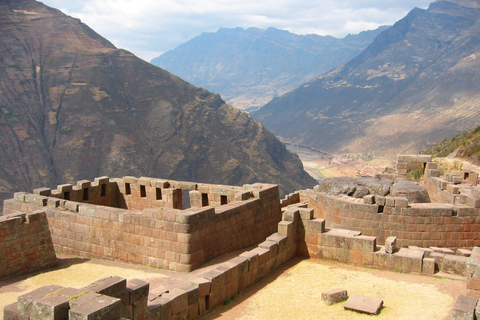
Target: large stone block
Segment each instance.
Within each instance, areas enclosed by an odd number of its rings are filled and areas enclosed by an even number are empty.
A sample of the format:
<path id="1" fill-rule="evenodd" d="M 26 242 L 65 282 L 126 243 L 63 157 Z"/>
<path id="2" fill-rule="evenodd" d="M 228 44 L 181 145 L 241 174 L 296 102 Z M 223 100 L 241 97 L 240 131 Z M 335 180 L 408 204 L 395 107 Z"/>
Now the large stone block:
<path id="1" fill-rule="evenodd" d="M 94 299 L 88 301 L 84 303 L 72 306 L 69 312 L 69 320 L 112 320 L 116 319 L 121 316 L 122 308 L 122 302 L 120 299 L 107 296 L 100 294 Z"/>
<path id="2" fill-rule="evenodd" d="M 126 279 L 116 276 L 111 277 L 103 278 L 85 287 L 85 289 L 112 297 L 121 298 L 126 292 Z"/>
<path id="3" fill-rule="evenodd" d="M 198 286 L 198 293 L 199 297 L 204 297 L 210 294 L 211 284 L 212 283 L 208 280 L 202 277 L 199 277 L 194 279 L 193 278 L 192 283 L 197 286 Z"/>
<path id="4" fill-rule="evenodd" d="M 462 295 L 459 295 L 453 308 L 453 318 L 460 318 L 471 319 L 473 320 L 475 315 L 475 309 L 478 302 L 478 299 L 473 298 Z"/>
<path id="5" fill-rule="evenodd" d="M 54 285 L 49 286 L 45 286 L 37 289 L 26 294 L 22 295 L 17 298 L 18 306 L 17 305 L 19 314 L 31 315 L 35 315 L 35 309 L 33 308 L 34 302 L 39 300 L 48 295 L 56 292 L 64 288 L 62 286 Z"/>
<path id="6" fill-rule="evenodd" d="M 161 296 L 170 300 L 171 300 L 172 312 L 173 315 L 177 314 L 188 308 L 188 293 L 184 290 L 178 288 L 174 288 L 167 293 Z"/>
<path id="7" fill-rule="evenodd" d="M 379 313 L 383 304 L 383 300 L 377 298 L 373 298 L 360 295 L 356 294 L 351 294 L 344 306 L 345 309 L 355 311 L 362 313 L 371 314 L 375 315 Z"/>
<path id="8" fill-rule="evenodd" d="M 441 270 L 444 272 L 454 274 L 461 275 L 463 276 L 465 274 L 466 270 L 467 257 L 454 255 L 445 255 L 443 259 L 442 266 Z"/>
<path id="9" fill-rule="evenodd" d="M 343 289 L 333 289 L 333 290 L 322 292 L 322 300 L 323 302 L 324 300 L 327 305 L 331 305 L 339 302 L 347 300 L 348 298 L 347 290 Z"/>
<path id="10" fill-rule="evenodd" d="M 126 284 L 126 290 L 128 294 L 129 298 L 129 304 L 133 304 L 135 302 L 145 298 L 146 297 L 148 297 L 149 291 L 149 283 L 142 280 L 136 279 L 130 279 Z"/>

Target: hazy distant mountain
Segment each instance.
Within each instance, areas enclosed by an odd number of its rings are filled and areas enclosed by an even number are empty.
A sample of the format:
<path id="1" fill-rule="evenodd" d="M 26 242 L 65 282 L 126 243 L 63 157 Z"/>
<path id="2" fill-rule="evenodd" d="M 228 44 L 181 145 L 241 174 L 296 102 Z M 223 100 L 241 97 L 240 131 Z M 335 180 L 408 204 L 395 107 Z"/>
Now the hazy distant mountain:
<path id="1" fill-rule="evenodd" d="M 269 103 L 252 115 L 277 135 L 293 143 L 333 152 L 355 152 L 378 151 L 385 155 L 408 152 L 415 152 L 479 125 L 480 119 L 480 1 L 474 0 L 434 1 L 427 10 L 415 9 L 389 29 L 380 34 L 366 50 L 346 64 Z"/>
<path id="2" fill-rule="evenodd" d="M 215 33 L 204 33 L 151 61 L 155 65 L 159 66 L 192 83 L 218 93 L 228 102 L 239 108 L 260 107 L 275 97 L 289 91 L 314 78 L 353 58 L 369 45 L 377 35 L 388 27 L 382 27 L 373 31 L 366 31 L 356 35 L 349 35 L 341 40 L 330 36 L 308 35 L 297 35 L 286 31 L 270 28 L 265 30 L 254 28 L 245 29 L 240 28 L 228 29 L 220 29 Z"/>
<path id="3" fill-rule="evenodd" d="M 315 180 L 306 174 L 297 156 L 288 152 L 283 144 L 262 126 L 244 113 L 224 103 L 220 96 L 196 87 L 161 69 L 143 61 L 127 51 L 118 49 L 81 22 L 33 0 L 0 0 L 0 197 L 11 196 L 14 191 L 29 191 L 36 187 L 54 187 L 59 184 L 106 175 L 117 178 L 125 175 L 148 176 L 202 182 L 239 185 L 256 181 L 279 184 L 282 191 L 287 192 L 315 185 Z"/>

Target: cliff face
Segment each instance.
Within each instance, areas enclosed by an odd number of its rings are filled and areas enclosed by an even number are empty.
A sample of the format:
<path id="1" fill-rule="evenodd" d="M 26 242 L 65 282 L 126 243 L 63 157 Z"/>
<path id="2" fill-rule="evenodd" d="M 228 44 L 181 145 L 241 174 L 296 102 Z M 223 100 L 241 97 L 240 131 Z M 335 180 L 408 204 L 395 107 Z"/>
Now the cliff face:
<path id="1" fill-rule="evenodd" d="M 52 187 L 58 184 L 105 175 L 116 177 L 126 175 L 161 177 L 182 180 L 237 185 L 256 181 L 279 184 L 282 191 L 287 192 L 313 185 L 315 181 L 305 173 L 297 156 L 292 154 L 267 130 L 244 113 L 228 105 L 217 95 L 196 87 L 165 71 L 147 63 L 128 52 L 115 47 L 81 22 L 33 0 L 0 0 L 0 162 L 0 186 L 3 197 L 10 196 L 12 192 L 43 186 Z"/>
<path id="2" fill-rule="evenodd" d="M 388 27 L 381 27 L 376 30 L 362 32 L 357 35 L 349 35 L 342 39 L 335 38 L 331 36 L 307 35 L 299 35 L 273 28 L 263 29 L 252 28 L 244 29 L 240 28 L 228 29 L 221 28 L 216 33 L 204 33 L 152 60 L 152 63 L 169 71 L 196 85 L 221 93 L 222 97 L 235 106 L 244 109 L 253 109 L 264 105 L 276 96 L 283 94 L 353 58 L 369 45 L 377 35 Z"/>
<path id="3" fill-rule="evenodd" d="M 480 85 L 480 61 L 478 57 L 480 50 L 480 20 L 479 1 L 467 1 L 454 0 L 433 2 L 428 10 L 415 9 L 389 29 L 380 34 L 359 56 L 342 66 L 269 103 L 253 115 L 275 134 L 291 142 L 333 152 L 375 152 L 379 154 L 391 154 L 415 152 L 480 124 L 480 94 L 478 89 Z"/>

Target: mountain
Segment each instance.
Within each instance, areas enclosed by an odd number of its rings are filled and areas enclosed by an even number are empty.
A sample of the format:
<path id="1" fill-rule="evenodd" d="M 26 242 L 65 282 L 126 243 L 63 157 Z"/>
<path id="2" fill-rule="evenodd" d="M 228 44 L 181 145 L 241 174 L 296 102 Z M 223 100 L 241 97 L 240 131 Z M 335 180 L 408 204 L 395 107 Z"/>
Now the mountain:
<path id="1" fill-rule="evenodd" d="M 370 152 L 379 156 L 393 156 L 399 153 L 417 152 L 442 140 L 480 125 L 480 22 L 480 1 L 474 0 L 434 1 L 427 10 L 415 8 L 404 18 L 382 33 L 356 58 L 328 73 L 272 101 L 252 115 L 275 134 L 289 142 L 335 153 Z"/>
<path id="2" fill-rule="evenodd" d="M 254 28 L 245 29 L 240 28 L 228 29 L 221 28 L 215 33 L 204 33 L 151 61 L 151 63 L 167 70 L 196 85 L 203 87 L 215 92 L 219 92 L 226 101 L 239 108 L 246 109 L 257 109 L 275 97 L 287 92 L 353 58 L 369 45 L 378 34 L 388 27 L 382 27 L 373 31 L 366 31 L 356 35 L 349 35 L 341 40 L 330 36 L 308 35 L 296 35 L 287 31 L 270 28 L 265 30 Z"/>
<path id="3" fill-rule="evenodd" d="M 453 156 L 473 163 L 480 166 L 480 125 L 474 129 L 458 135 L 450 139 L 446 139 L 437 145 L 429 148 L 420 152 L 423 154 L 428 154 L 434 157 L 442 157 Z"/>
<path id="4" fill-rule="evenodd" d="M 114 46 L 80 21 L 33 0 L 0 0 L 0 162 L 0 193 L 3 198 L 11 196 L 14 191 L 29 191 L 37 187 L 54 187 L 58 184 L 102 176 L 120 177 L 125 175 L 142 176 L 234 185 L 255 182 L 277 183 L 284 194 L 317 183 L 304 171 L 298 156 L 288 152 L 285 146 L 261 125 L 244 113 L 224 102 L 219 95 L 197 87 Z"/>

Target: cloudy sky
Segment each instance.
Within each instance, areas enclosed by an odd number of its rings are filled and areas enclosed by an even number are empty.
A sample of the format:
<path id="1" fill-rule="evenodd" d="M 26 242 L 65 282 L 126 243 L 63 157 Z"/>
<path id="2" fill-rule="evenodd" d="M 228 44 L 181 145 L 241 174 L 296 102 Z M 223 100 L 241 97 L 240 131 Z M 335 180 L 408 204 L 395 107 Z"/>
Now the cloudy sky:
<path id="1" fill-rule="evenodd" d="M 341 38 L 350 33 L 354 34 L 366 30 L 370 30 L 382 25 L 391 25 L 403 17 L 414 7 L 427 8 L 431 0 L 244 0 L 240 1 L 236 0 L 42 0 L 45 4 L 58 9 L 69 15 L 80 19 L 117 46 L 128 50 L 148 61 L 204 32 L 216 32 L 218 28 L 249 27 L 265 28 L 273 27 L 299 34 L 309 34 L 330 35 Z"/>

